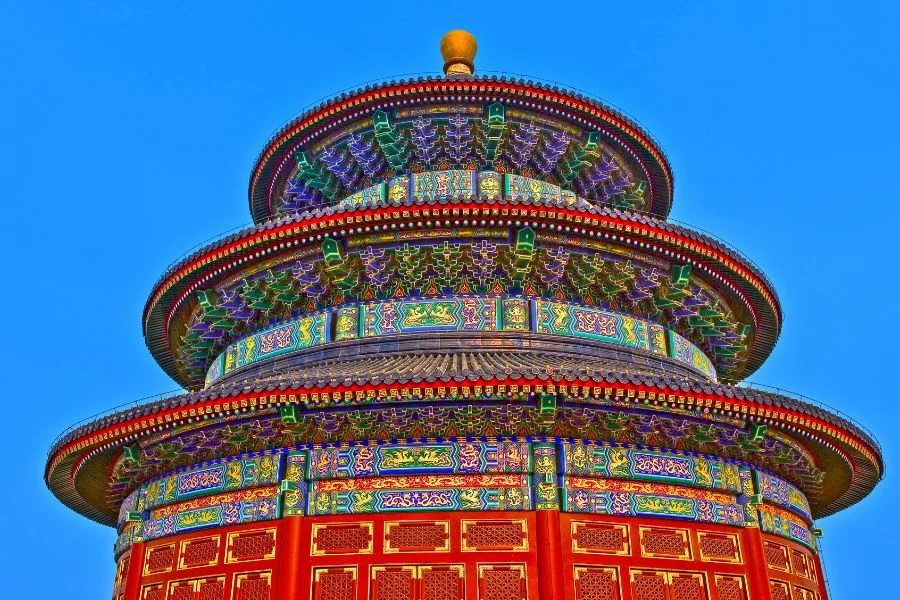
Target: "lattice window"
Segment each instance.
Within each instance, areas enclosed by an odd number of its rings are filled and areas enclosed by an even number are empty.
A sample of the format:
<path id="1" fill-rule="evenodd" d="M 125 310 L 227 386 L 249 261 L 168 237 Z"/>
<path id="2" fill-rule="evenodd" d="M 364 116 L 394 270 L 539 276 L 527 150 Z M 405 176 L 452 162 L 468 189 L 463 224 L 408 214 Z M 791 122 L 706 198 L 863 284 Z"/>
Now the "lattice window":
<path id="1" fill-rule="evenodd" d="M 773 580 L 770 580 L 770 584 L 772 596 L 772 600 L 791 600 L 790 595 L 789 587 L 787 583 Z"/>
<path id="2" fill-rule="evenodd" d="M 643 556 L 674 558 L 686 559 L 690 558 L 690 546 L 687 530 L 674 529 L 640 528 L 642 551 Z"/>
<path id="3" fill-rule="evenodd" d="M 179 562 L 179 568 L 188 568 L 200 566 L 208 566 L 216 564 L 218 560 L 219 537 L 211 537 L 200 539 L 187 541 L 182 543 L 181 555 Z"/>
<path id="4" fill-rule="evenodd" d="M 233 600 L 270 600 L 271 590 L 271 572 L 262 572 L 260 573 L 239 574 L 235 576 Z"/>
<path id="5" fill-rule="evenodd" d="M 782 545 L 769 542 L 765 542 L 765 553 L 767 564 L 772 568 L 787 572 L 791 571 L 788 558 L 787 548 Z"/>
<path id="6" fill-rule="evenodd" d="M 627 525 L 582 523 L 574 522 L 571 527 L 573 552 L 585 552 L 624 555 L 629 553 L 628 530 Z"/>
<path id="7" fill-rule="evenodd" d="M 114 583 L 114 588 L 117 588 L 124 584 L 127 578 L 127 574 L 130 563 L 130 553 L 120 558 L 117 568 Z"/>
<path id="8" fill-rule="evenodd" d="M 356 600 L 356 568 L 317 568 L 314 572 L 315 600 Z"/>
<path id="9" fill-rule="evenodd" d="M 794 573 L 800 576 L 808 579 L 811 578 L 809 564 L 806 554 L 796 549 L 791 549 L 792 564 Z"/>
<path id="10" fill-rule="evenodd" d="M 478 565 L 479 581 L 479 600 L 522 600 L 526 599 L 525 570 L 524 565 L 511 565 L 507 566 L 491 565 Z"/>
<path id="11" fill-rule="evenodd" d="M 190 581 L 186 581 L 182 582 L 175 582 L 170 584 L 168 600 L 194 600 L 195 587 L 195 583 Z"/>
<path id="12" fill-rule="evenodd" d="M 453 566 L 419 567 L 420 591 L 420 600 L 462 600 L 464 596 L 464 568 L 461 564 Z"/>
<path id="13" fill-rule="evenodd" d="M 270 559 L 275 556 L 275 530 L 229 533 L 228 540 L 228 551 L 227 562 L 231 563 L 240 561 Z"/>
<path id="14" fill-rule="evenodd" d="M 372 532 L 373 528 L 372 523 L 361 523 L 350 525 L 336 525 L 314 524 L 312 529 L 313 541 L 313 555 L 371 553 L 373 540 Z"/>
<path id="15" fill-rule="evenodd" d="M 412 600 L 415 592 L 415 567 L 372 567 L 372 600 Z"/>
<path id="16" fill-rule="evenodd" d="M 716 575 L 715 579 L 718 592 L 719 600 L 747 600 L 745 581 L 741 576 L 734 576 Z"/>
<path id="17" fill-rule="evenodd" d="M 670 574 L 671 600 L 707 600 L 707 596 L 704 583 L 704 579 L 702 574 L 674 574 Z"/>
<path id="18" fill-rule="evenodd" d="M 223 600 L 225 591 L 224 582 L 224 578 L 213 579 L 203 580 L 199 582 L 197 600 Z"/>
<path id="19" fill-rule="evenodd" d="M 632 580 L 633 596 L 634 600 L 667 600 L 666 595 L 667 588 L 665 572 L 639 571 L 632 571 Z"/>
<path id="20" fill-rule="evenodd" d="M 496 551 L 527 550 L 527 536 L 525 520 L 519 521 L 462 521 L 462 550 Z"/>
<path id="21" fill-rule="evenodd" d="M 161 546 L 147 549 L 144 574 L 153 574 L 171 571 L 172 570 L 175 557 L 175 547 L 173 543 L 172 545 Z"/>
<path id="22" fill-rule="evenodd" d="M 698 535 L 701 560 L 707 561 L 736 562 L 740 562 L 739 548 L 737 536 L 730 534 L 720 534 L 705 532 L 699 532 Z"/>
<path id="23" fill-rule="evenodd" d="M 449 551 L 449 522 L 442 522 L 401 523 L 393 522 L 385 523 L 385 552 Z"/>
<path id="24" fill-rule="evenodd" d="M 793 600 L 816 600 L 816 594 L 812 590 L 796 585 L 792 585 L 793 593 Z"/>
<path id="25" fill-rule="evenodd" d="M 141 600 L 163 600 L 164 595 L 164 591 L 163 587 L 160 583 L 159 585 L 146 586 L 142 588 L 141 597 L 140 595 Z"/>
<path id="26" fill-rule="evenodd" d="M 576 600 L 619 600 L 617 569 L 604 567 L 575 567 L 575 578 Z"/>

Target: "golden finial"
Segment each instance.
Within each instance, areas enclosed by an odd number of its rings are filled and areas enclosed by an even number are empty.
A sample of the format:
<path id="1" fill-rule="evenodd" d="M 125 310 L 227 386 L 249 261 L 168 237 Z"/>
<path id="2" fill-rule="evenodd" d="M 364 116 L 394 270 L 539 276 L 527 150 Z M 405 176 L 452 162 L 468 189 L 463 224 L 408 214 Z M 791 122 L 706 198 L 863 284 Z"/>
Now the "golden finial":
<path id="1" fill-rule="evenodd" d="M 446 76 L 461 75 L 465 76 L 474 74 L 474 60 L 477 50 L 477 42 L 472 34 L 463 30 L 452 30 L 444 35 L 440 43 L 440 49 L 444 62 L 443 70 Z"/>

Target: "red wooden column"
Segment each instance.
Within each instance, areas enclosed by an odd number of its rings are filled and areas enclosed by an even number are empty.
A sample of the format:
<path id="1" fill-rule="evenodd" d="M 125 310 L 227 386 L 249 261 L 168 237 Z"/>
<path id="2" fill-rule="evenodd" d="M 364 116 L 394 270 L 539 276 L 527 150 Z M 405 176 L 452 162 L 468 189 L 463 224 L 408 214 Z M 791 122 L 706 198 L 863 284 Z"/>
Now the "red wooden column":
<path id="1" fill-rule="evenodd" d="M 819 596 L 824 600 L 829 598 L 825 579 L 825 575 L 820 556 L 818 552 L 813 552 L 814 562 L 813 568 L 816 568 L 816 577 L 818 585 Z"/>
<path id="2" fill-rule="evenodd" d="M 134 542 L 130 550 L 130 556 L 124 591 L 124 600 L 140 600 L 140 595 L 141 581 L 145 551 L 145 542 Z"/>
<path id="3" fill-rule="evenodd" d="M 538 576 L 540 600 L 565 600 L 564 583 L 564 574 L 560 530 L 560 516 L 557 510 L 536 510 L 536 559 L 538 567 Z"/>
<path id="4" fill-rule="evenodd" d="M 302 528 L 304 516 L 287 516 L 282 519 L 280 534 L 281 539 L 279 544 L 276 591 L 275 600 L 300 600 L 308 597 L 309 589 L 304 590 L 301 586 L 303 569 L 308 563 L 308 549 L 302 548 Z"/>
<path id="5" fill-rule="evenodd" d="M 747 566 L 749 600 L 773 600 L 768 575 L 768 564 L 766 560 L 762 534 L 759 528 L 755 526 L 745 528 L 745 555 L 744 559 Z"/>

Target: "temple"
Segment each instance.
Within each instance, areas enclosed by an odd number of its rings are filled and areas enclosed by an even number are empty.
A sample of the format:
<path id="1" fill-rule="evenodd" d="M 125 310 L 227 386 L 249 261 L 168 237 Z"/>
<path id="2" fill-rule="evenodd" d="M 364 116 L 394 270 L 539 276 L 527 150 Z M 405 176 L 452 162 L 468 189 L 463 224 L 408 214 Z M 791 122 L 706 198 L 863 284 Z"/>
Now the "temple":
<path id="1" fill-rule="evenodd" d="M 673 174 L 659 143 L 633 121 L 602 102 L 562 88 L 512 78 L 476 75 L 474 38 L 454 30 L 441 41 L 445 75 L 388 82 L 344 93 L 291 120 L 266 143 L 249 178 L 249 206 L 255 225 L 208 245 L 170 267 L 153 287 L 141 318 L 147 346 L 163 370 L 188 391 L 104 416 L 63 432 L 49 452 L 44 478 L 51 492 L 70 509 L 116 530 L 113 600 L 825 600 L 827 592 L 814 521 L 851 506 L 866 496 L 883 476 L 882 450 L 862 426 L 809 400 L 741 385 L 770 355 L 783 324 L 776 290 L 760 268 L 723 242 L 667 220 L 673 199 Z"/>

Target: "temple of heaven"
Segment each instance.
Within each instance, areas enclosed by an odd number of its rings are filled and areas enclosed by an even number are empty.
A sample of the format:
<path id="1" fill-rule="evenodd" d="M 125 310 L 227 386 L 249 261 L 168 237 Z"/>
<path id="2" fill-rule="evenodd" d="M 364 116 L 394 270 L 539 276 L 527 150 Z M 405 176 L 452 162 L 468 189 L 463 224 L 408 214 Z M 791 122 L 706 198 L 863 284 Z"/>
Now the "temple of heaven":
<path id="1" fill-rule="evenodd" d="M 774 286 L 756 265 L 722 242 L 667 220 L 673 198 L 673 173 L 659 144 L 633 121 L 605 104 L 567 89 L 516 79 L 475 74 L 475 39 L 455 30 L 441 40 L 445 75 L 388 82 L 343 93 L 294 118 L 265 144 L 249 178 L 249 206 L 255 225 L 203 247 L 168 269 L 153 287 L 142 315 L 143 334 L 154 358 L 187 392 L 115 412 L 66 431 L 51 447 L 45 473 L 47 487 L 70 509 L 116 530 L 113 600 L 823 600 L 828 596 L 814 521 L 856 504 L 874 488 L 885 470 L 879 445 L 861 426 L 806 400 L 741 385 L 770 355 L 782 327 L 782 312 Z"/>

